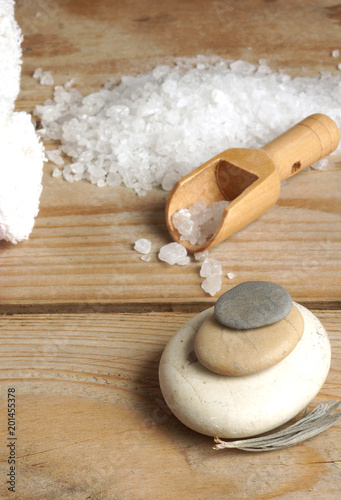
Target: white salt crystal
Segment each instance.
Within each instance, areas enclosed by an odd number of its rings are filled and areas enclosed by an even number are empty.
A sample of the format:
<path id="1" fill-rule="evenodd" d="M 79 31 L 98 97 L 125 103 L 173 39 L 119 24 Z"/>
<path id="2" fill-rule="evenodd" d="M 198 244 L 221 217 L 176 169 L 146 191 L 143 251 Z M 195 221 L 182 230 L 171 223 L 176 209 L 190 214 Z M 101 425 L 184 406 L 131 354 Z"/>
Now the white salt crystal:
<path id="1" fill-rule="evenodd" d="M 320 160 L 312 165 L 311 164 L 311 169 L 315 170 L 319 170 L 320 171 L 325 170 L 328 164 L 328 160 L 329 159 L 325 158 L 321 160 Z"/>
<path id="2" fill-rule="evenodd" d="M 196 216 L 200 214 L 207 206 L 205 202 L 202 200 L 200 200 L 189 206 L 188 210 L 191 215 L 192 216 Z"/>
<path id="3" fill-rule="evenodd" d="M 191 216 L 190 210 L 182 208 L 173 214 L 172 219 L 173 224 L 176 229 L 178 229 L 183 222 L 187 220 L 190 220 Z"/>
<path id="4" fill-rule="evenodd" d="M 141 260 L 146 262 L 150 262 L 151 258 L 151 256 L 147 255 L 143 255 L 142 257 L 141 255 Z"/>
<path id="5" fill-rule="evenodd" d="M 64 164 L 64 160 L 62 156 L 61 157 L 61 152 L 57 149 L 58 150 L 46 151 L 46 155 L 48 159 L 57 165 L 62 165 Z"/>
<path id="6" fill-rule="evenodd" d="M 67 89 L 71 88 L 74 82 L 74 79 L 71 79 L 64 84 L 64 88 Z"/>
<path id="7" fill-rule="evenodd" d="M 199 252 L 194 253 L 194 257 L 196 261 L 204 261 L 208 256 L 210 251 L 206 250 L 205 251 Z"/>
<path id="8" fill-rule="evenodd" d="M 214 202 L 207 206 L 203 200 L 200 200 L 187 208 L 183 208 L 174 213 L 172 217 L 173 226 L 180 232 L 182 241 L 188 241 L 192 244 L 203 244 L 208 238 L 212 236 L 219 224 L 224 210 L 229 202 L 225 201 Z"/>
<path id="9" fill-rule="evenodd" d="M 220 276 L 222 275 L 222 266 L 220 262 L 215 259 L 206 258 L 203 263 L 200 270 L 200 275 L 201 277 Z"/>
<path id="10" fill-rule="evenodd" d="M 179 265 L 188 265 L 190 262 L 190 256 L 185 256 L 187 257 L 184 257 L 180 259 L 176 262 Z"/>
<path id="11" fill-rule="evenodd" d="M 233 73 L 248 75 L 252 74 L 256 69 L 256 66 L 245 61 L 239 60 L 230 64 L 230 67 Z"/>
<path id="12" fill-rule="evenodd" d="M 122 182 L 122 180 L 121 176 L 117 173 L 113 172 L 109 172 L 109 173 L 107 176 L 107 185 L 113 187 L 119 186 Z"/>
<path id="13" fill-rule="evenodd" d="M 173 242 L 163 246 L 160 250 L 158 256 L 159 259 L 172 265 L 182 263 L 187 256 L 187 252 L 186 248 L 182 245 L 175 242 Z"/>
<path id="14" fill-rule="evenodd" d="M 151 241 L 147 239 L 143 238 L 136 240 L 134 246 L 134 250 L 135 250 L 140 253 L 144 254 L 148 254 L 151 250 Z"/>
<path id="15" fill-rule="evenodd" d="M 36 68 L 36 69 L 33 74 L 33 78 L 37 79 L 41 85 L 52 85 L 54 84 L 54 80 L 50 71 L 43 71 L 42 68 Z"/>
<path id="16" fill-rule="evenodd" d="M 340 54 L 340 50 L 338 49 L 334 49 L 332 52 L 332 57 L 337 58 L 338 58 Z"/>
<path id="17" fill-rule="evenodd" d="M 163 190 L 168 191 L 170 191 L 174 186 L 179 179 L 178 175 L 173 173 L 166 173 L 166 174 L 163 179 L 162 182 L 161 186 Z"/>
<path id="18" fill-rule="evenodd" d="M 43 85 L 52 85 L 54 84 L 54 80 L 50 71 L 44 71 L 40 79 L 40 84 Z"/>
<path id="19" fill-rule="evenodd" d="M 201 286 L 205 292 L 213 296 L 218 292 L 220 291 L 222 285 L 222 281 L 220 276 L 213 275 L 208 277 L 202 282 Z"/>
<path id="20" fill-rule="evenodd" d="M 200 270 L 200 276 L 206 278 L 201 285 L 205 292 L 213 296 L 221 289 L 222 281 L 222 266 L 220 262 L 214 259 L 206 258 L 203 263 Z"/>
<path id="21" fill-rule="evenodd" d="M 75 162 L 69 165 L 70 170 L 70 174 L 71 172 L 74 174 L 83 174 L 84 170 L 85 170 L 85 166 L 83 163 L 79 162 Z"/>
<path id="22" fill-rule="evenodd" d="M 56 167 L 53 171 L 52 174 L 53 177 L 57 178 L 63 175 L 61 174 L 63 173 L 62 170 Z"/>
<path id="23" fill-rule="evenodd" d="M 228 272 L 227 275 L 227 276 L 229 279 L 233 279 L 236 275 L 232 272 Z"/>
<path id="24" fill-rule="evenodd" d="M 32 76 L 36 79 L 40 79 L 40 77 L 41 77 L 43 73 L 42 68 L 38 67 L 40 68 L 36 68 Z"/>

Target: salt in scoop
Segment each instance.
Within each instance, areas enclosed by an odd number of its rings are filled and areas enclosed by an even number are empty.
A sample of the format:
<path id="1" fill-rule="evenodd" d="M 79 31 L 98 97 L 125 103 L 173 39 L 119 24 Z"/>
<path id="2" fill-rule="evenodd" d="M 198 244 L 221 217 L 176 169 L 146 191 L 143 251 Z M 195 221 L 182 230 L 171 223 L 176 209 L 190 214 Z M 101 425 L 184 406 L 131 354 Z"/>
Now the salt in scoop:
<path id="1" fill-rule="evenodd" d="M 172 238 L 183 245 L 190 252 L 199 252 L 212 248 L 258 218 L 276 203 L 280 193 L 281 182 L 333 152 L 338 146 L 340 139 L 339 129 L 332 119 L 322 113 L 309 116 L 260 149 L 234 148 L 222 152 L 178 181 L 172 190 L 167 200 L 165 217 L 168 230 Z M 180 234 L 173 225 L 172 216 L 180 209 L 189 206 L 202 199 L 207 205 L 224 199 L 230 202 L 224 210 L 221 220 L 213 235 L 202 244 L 194 244 L 180 239 Z"/>

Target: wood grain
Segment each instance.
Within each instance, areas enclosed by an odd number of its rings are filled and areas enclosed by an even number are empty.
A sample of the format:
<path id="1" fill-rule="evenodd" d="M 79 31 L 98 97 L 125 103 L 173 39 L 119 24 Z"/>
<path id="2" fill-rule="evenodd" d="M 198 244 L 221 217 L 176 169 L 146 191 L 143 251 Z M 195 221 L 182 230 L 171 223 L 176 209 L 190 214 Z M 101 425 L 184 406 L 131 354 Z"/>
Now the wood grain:
<path id="1" fill-rule="evenodd" d="M 60 179 L 51 178 L 46 171 L 41 210 L 29 240 L 15 246 L 0 242 L 1 259 L 0 274 L 0 311 L 7 313 L 27 312 L 115 311 L 144 310 L 167 310 L 187 308 L 194 304 L 197 310 L 217 299 L 206 295 L 200 287 L 202 280 L 199 275 L 200 263 L 193 260 L 188 266 L 170 266 L 158 260 L 157 254 L 161 246 L 171 241 L 164 222 L 165 193 L 157 190 L 140 199 L 124 189 L 101 189 L 88 183 L 69 184 Z M 309 306 L 326 307 L 339 307 L 341 294 L 341 222 L 339 181 L 340 171 L 333 170 L 326 172 L 302 172 L 284 184 L 278 204 L 256 221 L 212 250 L 210 255 L 223 263 L 224 276 L 221 294 L 239 282 L 250 280 L 267 280 L 276 282 L 288 289 L 294 299 Z M 148 263 L 141 261 L 138 253 L 133 250 L 133 242 L 142 237 L 152 240 L 152 260 Z M 237 276 L 231 281 L 225 276 L 231 270 Z"/>
<path id="2" fill-rule="evenodd" d="M 178 328 L 194 314 L 151 313 L 142 315 L 129 314 L 21 315 L 0 318 L 1 367 L 0 372 L 0 463 L 0 498 L 6 498 L 5 481 L 7 449 L 6 400 L 8 387 L 15 388 L 17 399 L 16 407 L 17 431 L 17 493 L 7 497 L 27 500 L 56 499 L 110 499 L 182 498 L 185 488 L 186 498 L 215 499 L 317 498 L 336 499 L 341 487 L 341 459 L 340 450 L 341 424 L 337 423 L 326 432 L 295 447 L 276 452 L 251 454 L 238 451 L 213 451 L 213 439 L 188 430 L 174 417 L 164 403 L 158 384 L 158 363 L 165 344 Z M 339 333 L 341 318 L 340 311 L 317 311 L 318 316 L 328 330 L 332 345 L 332 366 L 325 385 L 311 406 L 318 402 L 341 397 L 341 344 Z"/>
<path id="3" fill-rule="evenodd" d="M 203 294 L 197 261 L 185 267 L 169 266 L 157 260 L 157 251 L 170 240 L 163 217 L 167 194 L 157 189 L 140 198 L 126 188 L 98 188 L 85 182 L 72 184 L 51 177 L 53 164 L 45 164 L 41 207 L 30 240 L 17 245 L 0 242 L 0 499 L 49 500 L 212 499 L 337 500 L 340 495 L 340 422 L 323 434 L 297 447 L 267 454 L 250 454 L 237 451 L 212 451 L 212 440 L 188 430 L 171 415 L 162 398 L 157 377 L 159 357 L 168 339 L 190 316 L 212 304 L 217 299 Z M 336 71 L 340 60 L 331 57 L 331 51 L 340 47 L 341 6 L 332 1 L 213 0 L 120 0 L 17 0 L 16 15 L 24 34 L 21 92 L 15 107 L 31 112 L 53 94 L 53 87 L 39 85 L 32 75 L 37 66 L 52 71 L 57 86 L 74 77 L 75 87 L 85 95 L 99 89 L 109 77 L 118 82 L 122 75 L 148 71 L 158 64 L 172 63 L 174 57 L 217 56 L 235 60 L 244 59 L 254 63 L 264 57 L 273 70 L 283 69 L 291 75 L 317 75 L 321 71 Z M 295 300 L 314 309 L 329 332 L 333 350 L 332 367 L 324 387 L 312 404 L 341 396 L 340 294 L 341 290 L 341 158 L 335 156 L 325 172 L 305 171 L 283 184 L 280 199 L 270 212 L 211 251 L 211 256 L 221 261 L 225 272 L 235 272 L 235 279 L 224 278 L 221 293 L 243 280 L 271 280 L 285 286 Z M 7 390 L 12 387 L 17 391 L 17 492 L 6 491 L 7 457 Z M 145 264 L 131 247 L 140 236 L 152 240 L 152 261 Z M 46 147 L 54 150 L 52 141 Z"/>

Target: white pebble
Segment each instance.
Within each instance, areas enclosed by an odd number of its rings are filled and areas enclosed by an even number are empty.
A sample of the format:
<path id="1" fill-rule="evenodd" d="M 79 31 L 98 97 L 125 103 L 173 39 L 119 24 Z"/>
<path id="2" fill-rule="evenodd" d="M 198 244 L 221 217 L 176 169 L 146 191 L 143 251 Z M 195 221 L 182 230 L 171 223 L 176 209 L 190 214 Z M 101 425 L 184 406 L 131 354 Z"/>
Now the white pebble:
<path id="1" fill-rule="evenodd" d="M 151 250 L 151 241 L 147 239 L 142 238 L 137 240 L 136 239 L 134 246 L 134 250 L 135 250 L 140 253 L 144 254 L 148 254 Z"/>

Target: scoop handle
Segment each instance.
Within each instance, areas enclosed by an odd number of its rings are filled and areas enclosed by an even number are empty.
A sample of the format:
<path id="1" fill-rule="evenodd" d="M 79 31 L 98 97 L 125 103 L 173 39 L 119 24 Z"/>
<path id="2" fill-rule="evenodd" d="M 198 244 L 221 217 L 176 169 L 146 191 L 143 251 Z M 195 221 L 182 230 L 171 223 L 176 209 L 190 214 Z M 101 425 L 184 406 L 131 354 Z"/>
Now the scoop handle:
<path id="1" fill-rule="evenodd" d="M 286 179 L 328 155 L 336 149 L 340 140 L 340 132 L 335 122 L 330 118 L 323 114 L 313 114 L 303 120 L 262 148 L 271 158 L 275 164 L 280 176 L 281 181 Z"/>

